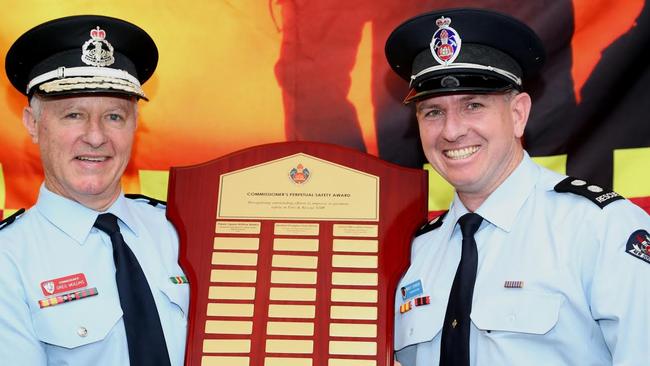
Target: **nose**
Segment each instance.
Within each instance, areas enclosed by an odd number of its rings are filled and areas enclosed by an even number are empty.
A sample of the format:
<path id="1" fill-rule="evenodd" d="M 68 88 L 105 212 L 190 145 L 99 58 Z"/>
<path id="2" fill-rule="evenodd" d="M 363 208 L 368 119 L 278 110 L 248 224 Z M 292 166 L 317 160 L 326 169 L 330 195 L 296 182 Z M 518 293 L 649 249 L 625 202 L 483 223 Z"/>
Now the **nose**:
<path id="1" fill-rule="evenodd" d="M 106 134 L 105 127 L 101 121 L 99 117 L 92 116 L 87 122 L 85 130 L 83 136 L 83 141 L 87 144 L 94 148 L 98 148 L 104 144 L 108 139 Z"/>
<path id="2" fill-rule="evenodd" d="M 457 112 L 453 111 L 449 111 L 445 117 L 444 124 L 441 133 L 441 137 L 448 141 L 453 142 L 458 140 L 467 134 L 468 128 L 461 116 Z"/>

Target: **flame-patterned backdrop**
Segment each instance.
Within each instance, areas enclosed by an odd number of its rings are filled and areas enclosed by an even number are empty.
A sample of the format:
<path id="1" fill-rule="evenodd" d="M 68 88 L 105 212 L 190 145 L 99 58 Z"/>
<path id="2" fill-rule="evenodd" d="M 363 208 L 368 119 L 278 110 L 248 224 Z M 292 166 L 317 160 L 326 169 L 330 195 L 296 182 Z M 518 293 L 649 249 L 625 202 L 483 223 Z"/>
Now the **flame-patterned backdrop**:
<path id="1" fill-rule="evenodd" d="M 287 140 L 311 140 L 335 143 L 358 149 L 402 165 L 429 169 L 423 158 L 411 109 L 400 104 L 408 86 L 390 71 L 383 54 L 384 42 L 391 30 L 404 19 L 433 8 L 468 6 L 486 7 L 512 14 L 530 25 L 541 37 L 549 55 L 542 79 L 531 86 L 535 104 L 524 141 L 533 158 L 549 168 L 613 189 L 650 212 L 650 87 L 650 8 L 646 1 L 567 0 L 513 1 L 491 0 L 263 0 L 249 1 L 199 0 L 184 2 L 167 0 L 145 1 L 26 0 L 18 2 L 1 0 L 5 15 L 0 23 L 0 63 L 14 39 L 31 27 L 57 17 L 78 14 L 102 14 L 127 19 L 148 31 L 158 44 L 160 59 L 156 73 L 144 88 L 151 101 L 141 103 L 139 128 L 132 159 L 123 180 L 124 191 L 165 199 L 169 167 L 196 164 L 254 145 Z M 43 175 L 36 146 L 31 143 L 20 121 L 26 98 L 11 87 L 3 71 L 0 82 L 0 217 L 34 204 Z M 432 213 L 445 209 L 451 199 L 452 189 L 433 172 L 430 176 L 429 209 Z"/>

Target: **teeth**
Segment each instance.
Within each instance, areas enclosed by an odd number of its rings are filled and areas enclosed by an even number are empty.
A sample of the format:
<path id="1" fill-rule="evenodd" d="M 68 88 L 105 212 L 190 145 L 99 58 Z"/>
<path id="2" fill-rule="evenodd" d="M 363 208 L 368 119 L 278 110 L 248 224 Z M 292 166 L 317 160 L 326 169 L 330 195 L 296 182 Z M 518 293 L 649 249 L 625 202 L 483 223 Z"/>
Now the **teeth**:
<path id="1" fill-rule="evenodd" d="M 78 160 L 94 162 L 101 162 L 106 160 L 106 158 L 104 157 L 77 157 Z"/>
<path id="2" fill-rule="evenodd" d="M 472 147 L 461 148 L 463 149 L 448 150 L 444 151 L 445 156 L 447 156 L 447 157 L 455 160 L 462 159 L 466 158 L 472 155 L 479 150 L 479 146 L 470 146 Z"/>

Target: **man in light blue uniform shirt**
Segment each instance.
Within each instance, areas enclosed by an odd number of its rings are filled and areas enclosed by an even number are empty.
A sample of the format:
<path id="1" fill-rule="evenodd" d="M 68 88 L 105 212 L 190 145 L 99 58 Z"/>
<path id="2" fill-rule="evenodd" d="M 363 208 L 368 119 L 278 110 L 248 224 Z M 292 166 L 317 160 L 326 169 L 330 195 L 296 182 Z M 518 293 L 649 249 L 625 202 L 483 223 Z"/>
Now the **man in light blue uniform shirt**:
<path id="1" fill-rule="evenodd" d="M 616 194 L 588 182 L 554 173 L 534 163 L 522 147 L 522 138 L 531 106 L 531 97 L 523 91 L 523 83 L 540 70 L 545 55 L 540 41 L 529 27 L 507 16 L 479 9 L 437 10 L 404 22 L 390 35 L 386 47 L 387 60 L 398 74 L 410 82 L 411 89 L 405 102 L 414 103 L 424 152 L 432 166 L 457 190 L 448 212 L 421 228 L 412 244 L 410 269 L 403 275 L 396 294 L 394 348 L 397 360 L 404 366 L 463 365 L 650 365 L 650 233 L 650 218 L 643 210 Z M 468 334 L 459 338 L 463 315 L 456 312 L 457 303 L 469 299 Z M 460 217 L 478 217 L 477 231 L 469 235 L 461 234 Z M 468 292 L 457 287 L 456 282 L 471 284 Z M 476 257 L 471 266 L 461 265 L 470 261 L 472 246 Z"/>
<path id="2" fill-rule="evenodd" d="M 6 62 L 7 75 L 14 86 L 30 99 L 23 113 L 23 122 L 33 142 L 38 144 L 45 175 L 36 204 L 22 215 L 22 211 L 0 223 L 0 363 L 4 365 L 139 365 L 148 362 L 134 362 L 129 353 L 134 349 L 146 360 L 161 357 L 165 361 L 157 364 L 182 365 L 184 360 L 189 292 L 187 282 L 178 263 L 178 235 L 166 217 L 163 203 L 154 200 L 126 198 L 121 189 L 120 180 L 129 160 L 137 123 L 137 101 L 146 98 L 140 85 L 153 74 L 158 58 L 156 46 L 147 33 L 133 24 L 118 19 L 100 16 L 74 16 L 51 21 L 32 29 L 19 38 L 8 52 Z M 142 283 L 150 301 L 144 318 L 154 313 L 162 349 L 139 349 L 142 339 L 151 336 L 127 339 L 128 332 L 125 303 L 116 279 L 117 255 L 113 249 L 117 242 L 126 245 L 135 258 L 146 280 Z M 116 239 L 94 226 L 100 214 L 116 217 L 121 239 Z M 130 266 L 128 276 L 135 283 L 135 273 Z"/>

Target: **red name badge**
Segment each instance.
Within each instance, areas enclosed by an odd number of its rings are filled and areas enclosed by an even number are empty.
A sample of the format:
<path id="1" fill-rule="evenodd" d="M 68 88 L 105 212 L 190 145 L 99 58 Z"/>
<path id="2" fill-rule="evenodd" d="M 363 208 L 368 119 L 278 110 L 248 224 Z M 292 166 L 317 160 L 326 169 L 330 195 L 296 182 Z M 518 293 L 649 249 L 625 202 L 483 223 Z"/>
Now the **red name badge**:
<path id="1" fill-rule="evenodd" d="M 44 281 L 40 284 L 42 291 L 45 296 L 50 296 L 58 293 L 70 291 L 77 289 L 83 288 L 87 286 L 87 281 L 85 276 L 83 273 L 79 273 L 55 279 Z"/>

